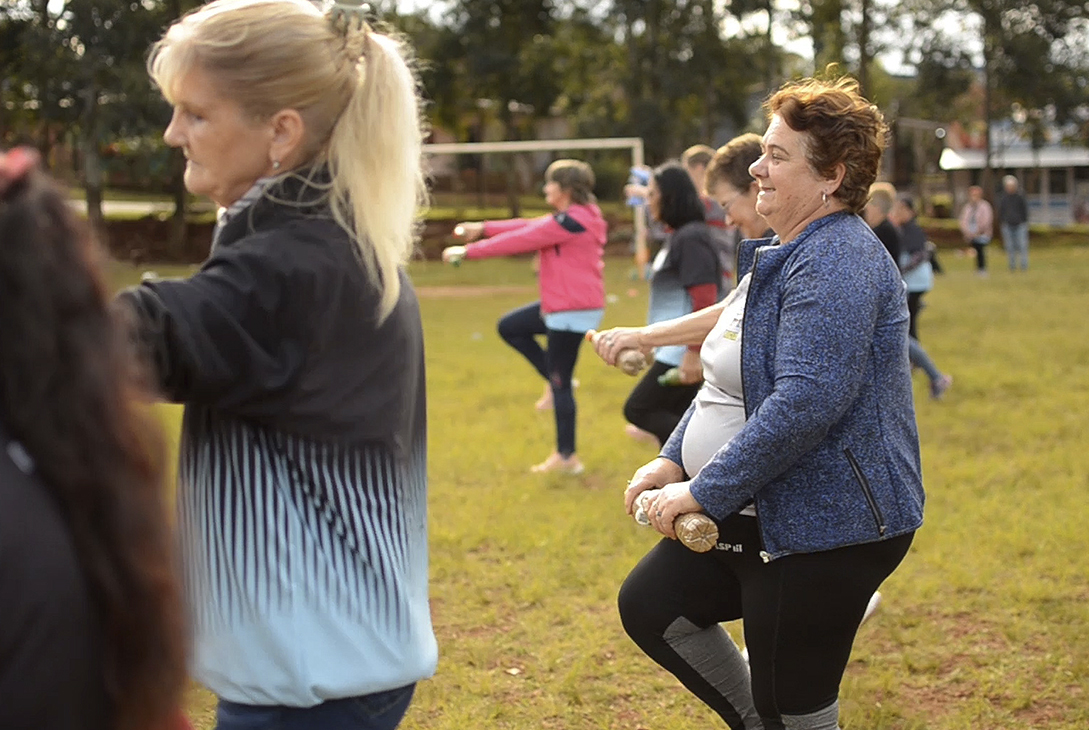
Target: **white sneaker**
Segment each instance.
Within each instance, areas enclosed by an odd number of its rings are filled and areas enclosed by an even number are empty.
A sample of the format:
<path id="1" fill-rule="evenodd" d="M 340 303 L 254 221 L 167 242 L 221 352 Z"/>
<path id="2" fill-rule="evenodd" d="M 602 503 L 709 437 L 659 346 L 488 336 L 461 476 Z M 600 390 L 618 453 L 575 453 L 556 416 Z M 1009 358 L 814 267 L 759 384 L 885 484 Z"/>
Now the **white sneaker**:
<path id="1" fill-rule="evenodd" d="M 875 612 L 881 600 L 881 595 L 879 591 L 875 591 L 868 603 L 862 618 L 860 624 L 865 623 Z"/>

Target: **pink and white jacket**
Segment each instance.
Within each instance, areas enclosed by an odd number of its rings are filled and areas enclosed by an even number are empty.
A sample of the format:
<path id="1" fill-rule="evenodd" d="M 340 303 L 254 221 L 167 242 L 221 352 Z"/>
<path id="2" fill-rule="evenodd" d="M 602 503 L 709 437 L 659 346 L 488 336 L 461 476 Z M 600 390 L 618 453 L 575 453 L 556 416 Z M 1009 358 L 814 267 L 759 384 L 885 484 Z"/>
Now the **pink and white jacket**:
<path id="1" fill-rule="evenodd" d="M 484 227 L 484 240 L 466 246 L 466 258 L 473 259 L 503 256 L 540 251 L 539 283 L 542 313 L 595 309 L 602 309 L 606 305 L 603 278 L 603 252 L 606 241 L 607 225 L 598 206 L 592 204 L 573 204 L 565 211 L 532 219 L 515 219 L 485 222 Z"/>

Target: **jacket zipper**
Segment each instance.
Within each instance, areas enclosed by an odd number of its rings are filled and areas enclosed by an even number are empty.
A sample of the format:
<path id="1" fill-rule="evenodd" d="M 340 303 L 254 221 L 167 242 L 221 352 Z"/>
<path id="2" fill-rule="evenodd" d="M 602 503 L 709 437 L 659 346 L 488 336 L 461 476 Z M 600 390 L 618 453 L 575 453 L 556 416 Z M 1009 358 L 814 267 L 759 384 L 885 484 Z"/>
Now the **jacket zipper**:
<path id="1" fill-rule="evenodd" d="M 887 527 L 867 480 L 853 454 L 849 448 L 845 448 L 844 453 L 852 469 L 869 506 L 876 522 L 880 537 L 885 534 Z"/>

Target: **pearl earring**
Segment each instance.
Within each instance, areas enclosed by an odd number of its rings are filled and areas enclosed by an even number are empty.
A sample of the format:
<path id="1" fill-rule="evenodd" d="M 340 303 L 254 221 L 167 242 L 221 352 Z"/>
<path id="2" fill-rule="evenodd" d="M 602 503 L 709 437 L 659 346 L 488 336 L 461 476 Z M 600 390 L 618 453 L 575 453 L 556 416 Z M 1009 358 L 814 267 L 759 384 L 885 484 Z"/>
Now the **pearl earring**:
<path id="1" fill-rule="evenodd" d="M 273 160 L 272 162 L 272 166 L 273 170 L 277 170 L 279 169 L 281 164 L 279 160 Z"/>

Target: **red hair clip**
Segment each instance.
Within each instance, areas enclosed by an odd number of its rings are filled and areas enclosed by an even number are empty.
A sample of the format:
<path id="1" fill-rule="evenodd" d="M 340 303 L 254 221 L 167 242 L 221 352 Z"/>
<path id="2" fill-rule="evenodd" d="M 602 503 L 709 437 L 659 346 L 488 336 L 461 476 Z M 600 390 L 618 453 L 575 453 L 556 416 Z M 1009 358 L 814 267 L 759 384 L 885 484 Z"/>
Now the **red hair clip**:
<path id="1" fill-rule="evenodd" d="M 4 194 L 11 186 L 26 176 L 30 170 L 37 166 L 41 155 L 31 147 L 16 147 L 6 153 L 0 154 L 0 195 Z"/>

